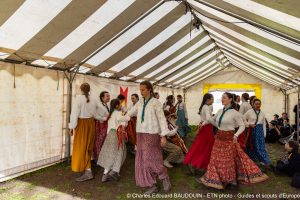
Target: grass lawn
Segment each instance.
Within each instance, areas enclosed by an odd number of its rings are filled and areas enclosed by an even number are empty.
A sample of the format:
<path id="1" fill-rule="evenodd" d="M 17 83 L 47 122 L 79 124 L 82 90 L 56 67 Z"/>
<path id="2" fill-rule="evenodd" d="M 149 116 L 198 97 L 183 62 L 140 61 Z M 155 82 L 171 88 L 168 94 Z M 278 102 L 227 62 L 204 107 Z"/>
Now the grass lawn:
<path id="1" fill-rule="evenodd" d="M 81 199 L 113 200 L 118 199 L 139 199 L 137 198 L 127 198 L 128 193 L 142 194 L 143 190 L 135 186 L 134 173 L 134 156 L 129 153 L 121 172 L 121 179 L 119 182 L 103 183 L 99 181 L 103 170 L 99 167 L 94 168 L 95 179 L 82 183 L 77 183 L 74 179 L 79 175 L 71 172 L 70 167 L 67 163 L 61 163 L 20 177 L 0 184 L 0 200 L 58 200 Z M 182 165 L 178 165 L 168 171 L 173 187 L 170 194 L 161 193 L 163 199 L 173 199 L 164 197 L 176 197 L 174 193 L 193 193 L 195 195 L 218 195 L 218 197 L 211 197 L 210 199 L 229 199 L 225 197 L 233 199 L 258 199 L 260 198 L 251 195 L 259 194 L 264 195 L 265 199 L 279 199 L 279 193 L 300 194 L 300 190 L 290 186 L 291 178 L 284 176 L 275 175 L 271 172 L 266 172 L 269 178 L 266 182 L 248 186 L 240 186 L 237 188 L 229 188 L 224 191 L 220 191 L 208 188 L 196 182 L 195 177 L 190 176 L 186 166 Z M 267 149 L 273 162 L 283 153 L 283 146 L 276 144 L 267 145 Z M 192 127 L 192 131 L 187 140 L 187 146 L 190 146 L 196 133 L 196 127 Z M 205 172 L 199 172 L 200 177 Z M 161 199 L 156 197 L 146 199 Z M 204 199 L 209 199 L 203 196 L 201 197 Z M 202 199 L 199 196 L 195 199 Z M 178 196 L 177 199 L 183 199 Z M 193 199 L 193 197 L 184 199 Z M 228 196 L 222 197 L 223 194 Z"/>

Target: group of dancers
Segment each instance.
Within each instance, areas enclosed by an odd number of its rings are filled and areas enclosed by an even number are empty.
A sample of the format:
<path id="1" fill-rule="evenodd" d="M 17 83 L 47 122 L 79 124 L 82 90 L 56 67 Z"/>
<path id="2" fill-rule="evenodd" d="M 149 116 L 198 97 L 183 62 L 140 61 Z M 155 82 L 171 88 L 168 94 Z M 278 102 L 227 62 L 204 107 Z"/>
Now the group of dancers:
<path id="1" fill-rule="evenodd" d="M 242 96 L 243 103 L 239 106 L 235 101 L 235 95 L 230 93 L 226 92 L 222 96 L 222 104 L 225 106 L 214 115 L 212 115 L 212 105 L 214 100 L 212 95 L 208 93 L 204 95 L 199 111 L 201 118 L 198 133 L 184 160 L 184 164 L 188 164 L 197 169 L 206 169 L 206 173 L 198 181 L 209 187 L 220 189 L 225 189 L 227 185 L 236 186 L 239 184 L 248 184 L 261 182 L 266 180 L 268 176 L 264 174 L 256 164 L 257 163 L 263 164 L 267 166 L 271 163 L 266 150 L 264 141 L 265 133 L 265 114 L 260 110 L 261 102 L 258 98 L 252 98 L 251 104 L 248 102 L 249 96 L 246 92 Z M 214 137 L 213 125 L 218 129 Z"/>
<path id="2" fill-rule="evenodd" d="M 186 148 L 184 141 L 186 136 L 189 131 L 187 111 L 181 95 L 176 96 L 178 101 L 174 106 L 175 99 L 171 94 L 163 106 L 158 99 L 158 94 L 154 92 L 152 84 L 144 80 L 140 85 L 141 100 L 136 93 L 131 96 L 133 107 L 126 109 L 122 106 L 123 96 L 110 100 L 109 92 L 101 92 L 99 103 L 89 97 L 90 87 L 88 83 L 82 84 L 80 88 L 83 95 L 78 95 L 72 110 L 69 128 L 71 133 L 74 137 L 71 169 L 75 172 L 84 172 L 76 181 L 86 181 L 94 178 L 91 168 L 91 159 L 105 169 L 101 178 L 101 182 L 116 181 L 120 179 L 119 173 L 126 157 L 126 143 L 128 139 L 135 147 L 135 175 L 136 185 L 147 189 L 145 194 L 158 193 L 157 178 L 162 181 L 163 188 L 166 193 L 172 188 L 166 168 L 173 168 L 172 163 L 184 163 L 192 168 L 201 169 L 206 169 L 205 175 L 198 180 L 207 186 L 223 190 L 227 185 L 247 184 L 265 181 L 267 177 L 254 162 L 262 163 L 267 166 L 271 163 L 264 144 L 265 130 L 265 116 L 260 109 L 261 101 L 255 97 L 249 104 L 249 96 L 246 92 L 242 96 L 243 103 L 238 107 L 234 95 L 230 93 L 224 93 L 222 97 L 224 108 L 218 111 L 216 115 L 212 115 L 213 96 L 209 93 L 204 95 L 199 111 L 201 118 L 197 135 L 190 149 Z M 214 136 L 213 126 L 219 130 Z M 164 161 L 162 150 L 168 155 Z"/>

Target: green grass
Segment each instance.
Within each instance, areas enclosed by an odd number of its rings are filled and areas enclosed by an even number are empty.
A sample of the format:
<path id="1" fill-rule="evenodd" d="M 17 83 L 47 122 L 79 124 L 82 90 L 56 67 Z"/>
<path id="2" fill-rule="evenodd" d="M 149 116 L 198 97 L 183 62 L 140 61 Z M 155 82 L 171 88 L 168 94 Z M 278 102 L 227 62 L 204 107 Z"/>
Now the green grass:
<path id="1" fill-rule="evenodd" d="M 4 192 L 9 189 L 6 187 L 0 187 L 0 193 Z"/>
<path id="2" fill-rule="evenodd" d="M 134 156 L 128 154 L 125 163 L 121 170 L 121 178 L 119 182 L 105 183 L 100 182 L 102 171 L 99 167 L 93 169 L 95 173 L 95 179 L 82 183 L 78 183 L 73 180 L 79 175 L 71 172 L 69 164 L 65 162 L 27 174 L 21 177 L 0 184 L 0 200 L 44 200 L 61 198 L 66 199 L 72 199 L 74 198 L 107 200 L 120 199 L 120 200 L 127 199 L 127 193 L 135 193 L 142 194 L 143 190 L 135 186 L 134 171 Z M 267 193 L 271 194 L 284 192 L 289 193 L 299 193 L 299 191 L 290 186 L 291 178 L 286 176 L 282 176 L 267 172 L 269 180 L 264 183 L 256 184 L 248 186 L 241 186 L 237 189 L 226 189 L 225 193 L 238 194 L 236 193 L 246 194 Z M 188 169 L 185 165 L 180 165 L 168 170 L 169 175 L 173 186 L 171 193 L 211 193 L 222 194 L 224 191 L 215 190 L 198 183 L 193 176 L 188 175 Z M 267 148 L 273 163 L 282 155 L 284 147 L 278 144 L 268 144 Z M 194 138 L 197 133 L 197 126 L 191 126 L 192 131 L 186 139 L 186 143 L 188 147 L 192 144 Z M 201 177 L 206 171 L 199 171 L 197 177 Z M 162 188 L 161 181 L 157 184 Z"/>
<path id="3" fill-rule="evenodd" d="M 1 196 L 0 195 L 1 199 L 6 200 L 28 200 L 30 199 L 22 195 L 18 194 L 5 194 Z"/>

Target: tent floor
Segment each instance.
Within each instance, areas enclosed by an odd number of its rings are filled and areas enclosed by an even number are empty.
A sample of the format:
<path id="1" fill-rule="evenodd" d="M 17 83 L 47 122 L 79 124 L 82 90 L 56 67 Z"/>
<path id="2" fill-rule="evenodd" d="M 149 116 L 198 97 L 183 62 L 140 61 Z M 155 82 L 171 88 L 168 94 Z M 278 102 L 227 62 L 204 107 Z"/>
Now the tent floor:
<path id="1" fill-rule="evenodd" d="M 90 181 L 82 183 L 78 183 L 74 180 L 78 175 L 71 172 L 69 165 L 67 163 L 63 163 L 40 170 L 0 184 L 0 199 L 3 200 L 40 200 L 53 199 L 57 200 L 80 199 L 95 199 L 99 200 L 116 199 L 127 199 L 127 193 L 131 193 L 142 194 L 143 191 L 135 186 L 134 173 L 134 157 L 129 153 L 121 172 L 121 180 L 118 182 L 106 183 L 104 184 L 100 182 L 100 176 L 103 170 L 99 167 L 93 169 L 96 178 Z M 296 194 L 300 191 L 290 186 L 291 178 L 284 176 L 275 175 L 270 172 L 266 172 L 270 178 L 267 182 L 248 186 L 239 186 L 239 188 L 229 188 L 222 192 L 212 189 L 206 187 L 197 183 L 193 177 L 189 175 L 186 166 L 181 165 L 169 170 L 168 170 L 173 187 L 171 191 L 173 195 L 176 193 L 202 193 L 203 195 L 207 193 L 214 193 L 220 195 L 224 192 L 224 194 L 229 194 L 236 195 L 239 193 L 242 195 L 258 194 L 274 194 L 287 193 Z M 271 158 L 274 162 L 283 152 L 284 146 L 277 144 L 266 145 Z M 196 132 L 196 128 L 193 126 L 193 132 L 186 142 L 190 145 Z M 270 196 L 269 199 L 275 199 Z M 200 171 L 200 175 L 204 173 Z M 242 199 L 249 199 L 245 197 Z M 237 197 L 232 199 L 237 199 Z"/>

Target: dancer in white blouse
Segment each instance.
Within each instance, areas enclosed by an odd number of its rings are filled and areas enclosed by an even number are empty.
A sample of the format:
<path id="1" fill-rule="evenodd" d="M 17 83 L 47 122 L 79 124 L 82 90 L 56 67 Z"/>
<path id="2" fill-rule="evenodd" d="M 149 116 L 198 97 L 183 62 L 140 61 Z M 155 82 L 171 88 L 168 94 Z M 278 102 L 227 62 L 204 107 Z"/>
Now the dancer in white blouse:
<path id="1" fill-rule="evenodd" d="M 271 162 L 265 147 L 266 127 L 266 122 L 265 115 L 260 109 L 261 105 L 261 101 L 258 99 L 254 99 L 253 102 L 253 109 L 250 110 L 245 113 L 244 117 L 246 120 L 246 126 L 249 127 L 250 131 L 249 140 L 249 144 L 246 151 L 250 158 L 255 161 L 258 161 L 268 166 Z"/>
<path id="2" fill-rule="evenodd" d="M 76 181 L 84 181 L 92 179 L 93 175 L 91 169 L 91 158 L 93 150 L 95 133 L 95 122 L 94 120 L 96 108 L 97 107 L 96 102 L 90 99 L 89 95 L 90 89 L 90 85 L 87 83 L 83 83 L 80 87 L 82 94 L 76 97 L 75 103 L 72 110 L 71 115 L 69 126 L 71 137 L 75 133 L 73 145 L 72 160 L 71 167 L 73 172 L 81 172 L 85 171 L 83 175 L 76 179 Z"/>
<path id="3" fill-rule="evenodd" d="M 248 103 L 249 99 L 249 94 L 247 93 L 243 93 L 242 96 L 242 104 L 240 106 L 239 112 L 241 115 L 242 118 L 243 116 L 248 110 L 252 109 L 252 106 Z M 246 150 L 248 134 L 248 128 L 246 128 L 244 132 L 238 137 L 238 141 L 241 146 L 245 152 Z M 245 120 L 244 117 L 243 120 Z"/>
<path id="4" fill-rule="evenodd" d="M 209 121 L 212 116 L 212 111 L 211 106 L 213 103 L 214 99 L 212 94 L 208 93 L 203 96 L 203 97 L 201 105 L 199 109 L 199 113 L 201 118 L 201 120 L 200 124 L 201 128 L 198 129 L 198 134 L 197 134 L 193 143 L 191 147 L 186 155 L 183 163 L 189 165 L 190 170 L 194 175 L 194 169 L 192 168 L 201 169 L 207 169 L 209 162 L 214 141 L 213 127 L 209 122 Z M 202 126 L 202 124 L 206 124 L 204 125 Z"/>
<path id="5" fill-rule="evenodd" d="M 93 151 L 93 158 L 95 161 L 96 162 L 98 158 L 100 151 L 107 135 L 107 131 L 108 123 L 107 118 L 108 120 L 109 112 L 110 112 L 108 104 L 110 100 L 110 94 L 106 91 L 102 91 L 104 92 L 101 92 L 99 97 L 100 101 L 97 103 L 96 116 L 95 115 L 96 123 L 96 130 L 94 146 Z"/>
<path id="6" fill-rule="evenodd" d="M 185 138 L 186 136 L 191 130 L 188 124 L 188 115 L 186 106 L 181 95 L 177 95 L 177 99 L 178 101 L 176 105 L 175 104 L 177 117 L 176 124 L 178 126 L 179 126 L 178 132 L 182 138 Z"/>
<path id="7" fill-rule="evenodd" d="M 124 131 L 121 131 L 122 129 L 125 130 L 126 122 L 122 122 L 121 117 L 122 119 L 121 102 L 117 99 L 113 99 L 110 104 L 111 105 L 110 112 L 110 116 L 108 122 L 108 133 L 103 145 L 103 147 L 100 152 L 97 164 L 104 168 L 104 173 L 102 177 L 102 182 L 113 181 L 117 181 L 119 178 L 119 174 L 121 167 L 125 161 L 126 155 L 126 147 L 124 137 Z"/>
<path id="8" fill-rule="evenodd" d="M 214 145 L 212 150 L 210 162 L 207 171 L 204 176 L 200 180 L 204 185 L 218 189 L 223 189 L 229 184 L 233 185 L 237 185 L 237 183 L 245 184 L 254 183 L 260 182 L 266 180 L 268 177 L 260 171 L 260 170 L 241 148 L 237 141 L 238 136 L 244 131 L 245 127 L 244 123 L 240 115 L 236 110 L 232 109 L 233 101 L 233 95 L 230 93 L 224 93 L 222 96 L 222 103 L 224 106 L 224 108 L 218 111 L 216 115 L 208 121 L 218 127 L 218 132 L 216 136 Z M 235 134 L 236 125 L 238 125 L 238 129 Z"/>
<path id="9" fill-rule="evenodd" d="M 249 94 L 247 93 L 243 93 L 242 96 L 242 105 L 241 103 L 239 111 L 243 116 L 248 110 L 252 109 L 252 107 L 248 101 L 249 101 Z"/>
<path id="10" fill-rule="evenodd" d="M 145 192 L 148 194 L 158 192 L 158 188 L 156 185 L 156 179 L 157 177 L 163 182 L 163 186 L 165 191 L 169 191 L 171 188 L 169 177 L 166 169 L 163 164 L 163 158 L 161 148 L 161 144 L 163 147 L 166 143 L 166 135 L 168 135 L 170 131 L 169 131 L 166 120 L 163 110 L 162 105 L 154 96 L 152 84 L 148 81 L 140 82 L 140 91 L 143 98 L 129 111 L 124 118 L 129 121 L 131 116 L 137 116 L 137 125 L 136 129 L 137 135 L 137 148 L 135 162 L 135 177 L 137 186 L 150 188 Z"/>

